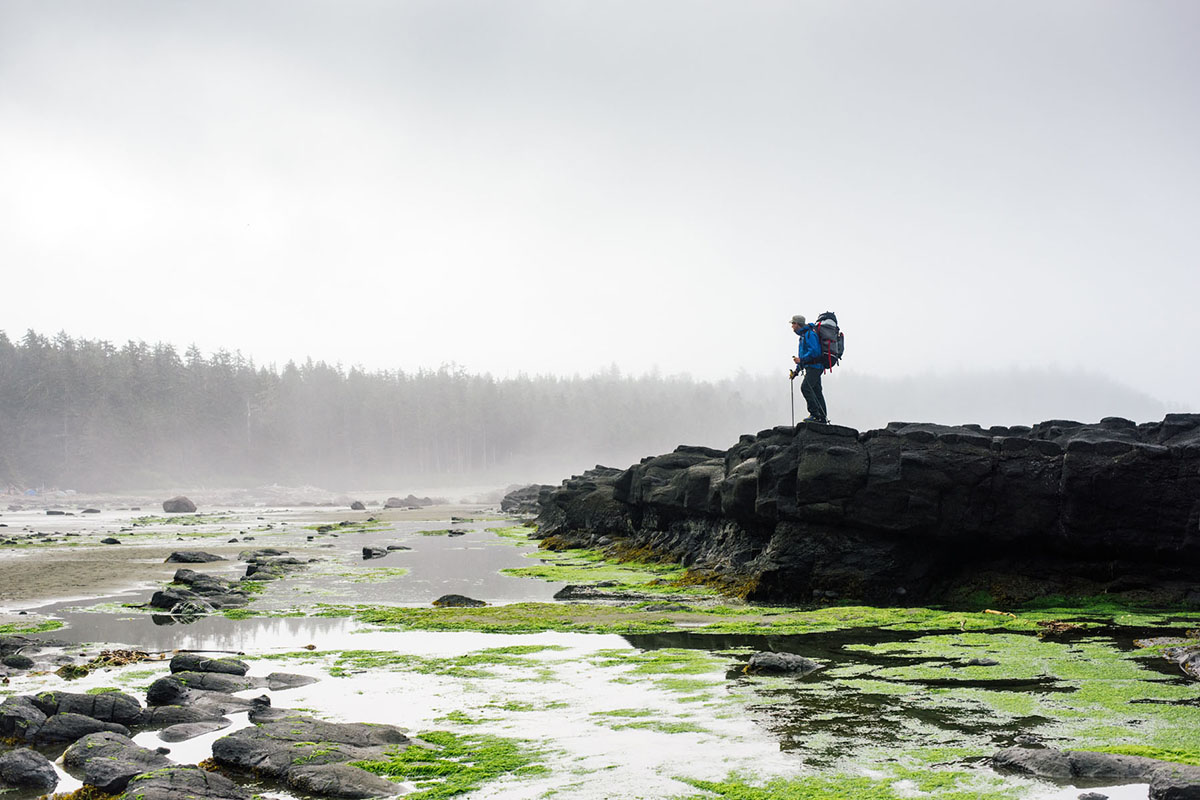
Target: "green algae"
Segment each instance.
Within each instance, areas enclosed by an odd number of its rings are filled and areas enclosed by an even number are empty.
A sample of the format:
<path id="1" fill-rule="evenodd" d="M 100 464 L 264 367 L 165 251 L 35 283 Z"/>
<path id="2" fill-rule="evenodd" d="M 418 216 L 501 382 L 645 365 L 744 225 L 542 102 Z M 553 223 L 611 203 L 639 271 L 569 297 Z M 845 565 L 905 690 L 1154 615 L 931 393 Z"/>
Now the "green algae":
<path id="1" fill-rule="evenodd" d="M 42 633 L 61 629 L 65 623 L 60 620 L 44 620 L 44 621 L 33 623 L 12 623 L 0 624 L 0 635 L 18 635 Z"/>
<path id="2" fill-rule="evenodd" d="M 541 579 L 554 582 L 589 583 L 614 581 L 618 587 L 601 587 L 615 590 L 620 587 L 652 588 L 663 593 L 716 594 L 712 590 L 694 586 L 671 585 L 686 574 L 686 569 L 680 565 L 647 562 L 634 560 L 618 562 L 609 561 L 602 552 L 588 549 L 572 549 L 560 551 L 540 550 L 525 556 L 544 562 L 536 566 L 513 568 L 501 570 L 503 574 Z"/>
<path id="3" fill-rule="evenodd" d="M 536 660 L 527 657 L 564 648 L 553 645 L 528 645 L 485 649 L 460 656 L 432 657 L 388 651 L 350 650 L 335 652 L 333 664 L 327 670 L 332 677 L 348 677 L 366 671 L 382 669 L 473 679 L 502 677 L 489 667 L 507 667 L 524 669 L 541 676 L 541 667 Z"/>
<path id="4" fill-rule="evenodd" d="M 436 722 L 448 722 L 460 725 L 476 725 L 485 723 L 495 721 L 481 717 L 473 717 L 458 709 L 455 709 L 442 716 L 435 719 Z"/>
<path id="5" fill-rule="evenodd" d="M 222 523 L 232 519 L 231 515 L 181 514 L 170 516 L 163 516 L 147 515 L 134 518 L 130 524 L 137 527 L 141 527 L 153 525 L 168 525 L 191 526 Z"/>
<path id="6" fill-rule="evenodd" d="M 387 759 L 353 762 L 357 766 L 385 777 L 416 782 L 417 790 L 404 796 L 410 800 L 431 800 L 456 796 L 477 790 L 486 784 L 502 779 L 535 777 L 549 772 L 540 762 L 545 755 L 524 741 L 483 734 L 457 734 L 445 731 L 431 731 L 419 734 L 419 740 L 427 744 L 414 743 L 402 751 L 392 752 Z"/>
<path id="7" fill-rule="evenodd" d="M 1095 752 L 1099 752 L 1144 757 L 1181 764 L 1196 766 L 1200 766 L 1200 749 L 1183 750 L 1172 748 L 1160 748 L 1143 745 L 1129 744 L 1115 746 L 1088 748 Z"/>
<path id="8" fill-rule="evenodd" d="M 407 568 L 374 568 L 352 572 L 340 573 L 341 577 L 347 578 L 352 583 L 376 583 L 390 581 L 407 575 L 412 571 Z"/>
<path id="9" fill-rule="evenodd" d="M 677 779 L 706 793 L 678 797 L 673 800 L 700 800 L 716 797 L 732 800 L 900 800 L 914 796 L 913 787 L 924 796 L 948 800 L 1012 800 L 1020 795 L 1012 790 L 996 789 L 996 781 L 982 781 L 977 774 L 959 771 L 927 774 L 901 772 L 895 776 L 879 778 L 847 774 L 822 774 L 790 779 L 779 778 L 758 784 L 736 774 L 723 781 L 708 781 L 682 777 Z"/>

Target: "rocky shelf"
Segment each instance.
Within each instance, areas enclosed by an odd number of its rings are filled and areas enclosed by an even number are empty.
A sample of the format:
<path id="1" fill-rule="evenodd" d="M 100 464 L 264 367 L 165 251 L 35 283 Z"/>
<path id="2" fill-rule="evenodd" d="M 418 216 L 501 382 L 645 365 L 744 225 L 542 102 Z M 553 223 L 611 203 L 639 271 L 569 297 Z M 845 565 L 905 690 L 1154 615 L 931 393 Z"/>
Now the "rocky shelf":
<path id="1" fill-rule="evenodd" d="M 549 547 L 582 546 L 677 561 L 691 567 L 693 575 L 748 599 L 781 602 L 862 602 L 876 604 L 979 601 L 1020 602 L 1050 595 L 1116 595 L 1143 602 L 1200 605 L 1200 414 L 1169 414 L 1160 422 L 1139 424 L 1113 417 L 1092 425 L 1056 419 L 1030 427 L 951 426 L 897 422 L 862 433 L 847 427 L 803 423 L 747 435 L 726 451 L 686 445 L 623 470 L 598 467 L 539 493 L 539 535 Z"/>

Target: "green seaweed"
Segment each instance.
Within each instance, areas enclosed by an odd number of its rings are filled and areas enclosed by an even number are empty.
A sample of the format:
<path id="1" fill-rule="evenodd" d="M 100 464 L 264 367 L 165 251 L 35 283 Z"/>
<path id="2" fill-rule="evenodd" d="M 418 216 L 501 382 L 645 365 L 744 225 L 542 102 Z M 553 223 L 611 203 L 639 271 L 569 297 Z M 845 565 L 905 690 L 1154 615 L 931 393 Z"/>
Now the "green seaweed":
<path id="1" fill-rule="evenodd" d="M 33 623 L 12 623 L 0 624 L 0 635 L 32 634 L 53 631 L 62 628 L 65 624 L 60 620 L 44 620 L 44 621 Z"/>
<path id="2" fill-rule="evenodd" d="M 702 790 L 706 794 L 679 796 L 674 800 L 704 800 L 715 796 L 732 800 L 900 800 L 914 796 L 911 787 L 895 785 L 903 781 L 916 784 L 918 791 L 941 800 L 1012 800 L 1020 795 L 1013 790 L 998 790 L 981 786 L 978 776 L 965 772 L 946 772 L 927 774 L 901 772 L 895 776 L 881 778 L 843 774 L 823 774 L 791 779 L 780 778 L 756 785 L 745 778 L 734 775 L 723 781 L 708 781 L 682 777 L 677 779 Z"/>
<path id="3" fill-rule="evenodd" d="M 329 669 L 329 675 L 336 677 L 348 677 L 361 672 L 377 669 L 388 669 L 461 678 L 491 678 L 500 676 L 485 668 L 494 666 L 515 667 L 533 671 L 537 666 L 536 662 L 525 657 L 563 648 L 551 645 L 525 645 L 485 649 L 460 656 L 446 657 L 431 657 L 387 651 L 349 650 L 337 653 L 334 663 Z"/>
<path id="4" fill-rule="evenodd" d="M 431 800 L 456 796 L 476 790 L 488 783 L 507 777 L 522 778 L 545 774 L 549 770 L 538 762 L 544 755 L 523 741 L 482 734 L 457 734 L 445 731 L 432 731 L 419 734 L 419 739 L 431 746 L 414 744 L 401 751 L 392 752 L 387 759 L 354 762 L 354 765 L 383 776 L 416 782 L 417 790 L 404 796 L 410 800 Z"/>

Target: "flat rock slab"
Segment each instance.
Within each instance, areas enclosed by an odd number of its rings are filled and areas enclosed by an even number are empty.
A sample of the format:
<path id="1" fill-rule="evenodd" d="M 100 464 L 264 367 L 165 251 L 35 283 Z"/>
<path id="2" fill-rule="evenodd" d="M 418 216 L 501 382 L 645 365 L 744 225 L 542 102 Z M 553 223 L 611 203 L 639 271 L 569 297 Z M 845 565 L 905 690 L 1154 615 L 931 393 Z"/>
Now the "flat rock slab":
<path id="1" fill-rule="evenodd" d="M 794 654 L 762 651 L 752 655 L 745 669 L 745 673 L 783 673 L 799 676 L 806 675 L 821 669 L 822 665 L 810 659 Z"/>
<path id="2" fill-rule="evenodd" d="M 58 775 L 51 762 L 42 753 L 26 748 L 19 748 L 0 755 L 0 792 L 12 789 L 25 789 L 48 793 L 58 784 Z"/>
<path id="3" fill-rule="evenodd" d="M 252 794 L 224 776 L 192 766 L 175 766 L 158 770 L 130 781 L 126 789 L 125 797 L 140 800 L 250 800 Z"/>
<path id="4" fill-rule="evenodd" d="M 359 799 L 378 797 L 389 797 L 400 793 L 403 788 L 395 783 L 365 770 L 345 764 L 299 765 L 288 772 L 287 782 L 291 787 L 301 792 L 325 797 Z"/>
<path id="5" fill-rule="evenodd" d="M 279 779 L 297 790 L 334 797 L 359 798 L 397 794 L 402 790 L 395 784 L 349 764 L 354 761 L 382 759 L 387 751 L 411 742 L 404 732 L 395 726 L 363 723 L 329 723 L 291 711 L 261 708 L 250 716 L 255 726 L 241 729 L 216 741 L 213 746 L 213 758 L 219 764 Z"/>
<path id="6" fill-rule="evenodd" d="M 188 724 L 215 722 L 225 720 L 224 715 L 209 707 L 192 705 L 162 705 L 147 708 L 143 721 L 143 725 L 153 728 L 158 727 L 167 727 Z"/>
<path id="7" fill-rule="evenodd" d="M 175 551 L 166 558 L 164 563 L 206 563 L 229 560 L 221 556 L 206 552 L 200 551 Z"/>
<path id="8" fill-rule="evenodd" d="M 455 594 L 447 594 L 433 601 L 432 605 L 439 607 L 483 607 L 488 605 L 486 602 L 461 595 Z"/>
<path id="9" fill-rule="evenodd" d="M 85 784 L 90 785 L 110 794 L 122 791 L 135 776 L 173 764 L 165 755 L 134 744 L 127 736 L 113 733 L 94 733 L 82 738 L 69 747 L 62 758 L 66 766 L 82 772 L 81 779 Z"/>
<path id="10" fill-rule="evenodd" d="M 233 723 L 228 718 L 220 717 L 213 720 L 178 724 L 169 726 L 159 732 L 159 738 L 165 742 L 179 742 L 184 741 L 229 727 Z"/>
<path id="11" fill-rule="evenodd" d="M 1083 779 L 1102 779 L 1135 782 L 1148 782 L 1150 786 L 1149 800 L 1200 800 L 1200 767 L 1167 762 L 1144 757 L 1084 751 L 1062 751 L 1053 749 L 1009 748 L 997 752 L 991 761 L 997 770 L 1015 772 L 1058 780 Z"/>
<path id="12" fill-rule="evenodd" d="M 245 662 L 232 658 L 214 658 L 195 653 L 182 653 L 173 657 L 170 662 L 170 673 L 189 672 L 207 672 L 243 676 L 248 672 L 249 665 Z"/>
<path id="13" fill-rule="evenodd" d="M 32 740 L 36 743 L 63 743 L 74 742 L 87 735 L 99 732 L 108 732 L 126 736 L 130 735 L 130 730 L 123 725 L 113 722 L 105 722 L 86 715 L 71 713 L 60 713 L 49 716 Z"/>

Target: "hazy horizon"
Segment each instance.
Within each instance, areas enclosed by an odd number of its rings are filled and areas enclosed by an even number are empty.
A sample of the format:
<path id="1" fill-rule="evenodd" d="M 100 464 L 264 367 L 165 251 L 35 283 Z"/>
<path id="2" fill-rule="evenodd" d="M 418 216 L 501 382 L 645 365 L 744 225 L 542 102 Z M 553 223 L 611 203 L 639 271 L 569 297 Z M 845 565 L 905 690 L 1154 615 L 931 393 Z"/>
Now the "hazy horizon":
<path id="1" fill-rule="evenodd" d="M 118 347 L 102 341 L 28 335 L 14 342 L 0 334 L 0 484 L 19 487 L 50 485 L 109 491 L 154 486 L 321 486 L 333 490 L 369 486 L 554 483 L 599 464 L 621 468 L 685 444 L 727 449 L 743 435 L 788 424 L 805 413 L 798 389 L 783 375 L 742 375 L 721 382 L 666 375 L 624 375 L 613 369 L 589 376 L 496 378 L 449 367 L 415 373 L 349 371 L 306 359 L 278 370 L 254 365 L 251 354 L 180 352 L 165 343 L 132 342 Z M 862 431 L 896 422 L 1029 426 L 1052 418 L 1088 423 L 1115 416 L 1151 423 L 1173 409 L 1103 373 L 1012 368 L 890 378 L 837 369 L 824 379 L 832 422 Z"/>

